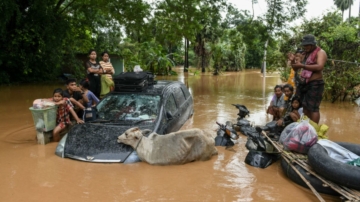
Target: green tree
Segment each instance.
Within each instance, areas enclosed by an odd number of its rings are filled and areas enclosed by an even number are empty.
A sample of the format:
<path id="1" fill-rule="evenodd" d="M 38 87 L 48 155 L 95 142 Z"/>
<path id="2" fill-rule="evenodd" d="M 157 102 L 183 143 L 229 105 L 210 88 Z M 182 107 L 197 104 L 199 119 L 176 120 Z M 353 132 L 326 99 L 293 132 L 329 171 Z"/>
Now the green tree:
<path id="1" fill-rule="evenodd" d="M 335 3 L 336 7 L 342 11 L 342 20 L 344 17 L 344 11 L 347 9 L 349 9 L 349 18 L 350 20 L 351 12 L 351 5 L 353 4 L 353 0 L 334 0 L 334 5 Z"/>
<path id="2" fill-rule="evenodd" d="M 289 23 L 303 16 L 306 10 L 305 8 L 308 0 L 266 0 L 268 7 L 268 9 L 264 17 L 264 21 L 266 21 L 268 34 L 270 35 L 282 32 L 284 27 L 289 26 L 288 22 Z M 269 42 L 269 38 L 265 41 L 264 54 L 264 72 L 266 69 L 266 53 Z"/>

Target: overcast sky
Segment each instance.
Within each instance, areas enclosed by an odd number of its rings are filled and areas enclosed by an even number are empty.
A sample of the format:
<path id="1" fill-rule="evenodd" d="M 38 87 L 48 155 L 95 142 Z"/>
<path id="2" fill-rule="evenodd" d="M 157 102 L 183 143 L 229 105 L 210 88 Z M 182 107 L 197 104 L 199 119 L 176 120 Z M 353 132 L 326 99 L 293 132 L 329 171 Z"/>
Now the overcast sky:
<path id="1" fill-rule="evenodd" d="M 308 3 L 306 9 L 307 11 L 305 16 L 307 20 L 308 19 L 316 17 L 320 17 L 328 10 L 332 10 L 336 9 L 336 7 L 333 2 L 333 0 L 308 0 Z M 248 10 L 252 13 L 252 3 L 251 5 L 252 0 L 226 0 L 229 2 L 233 4 L 239 9 L 244 10 Z M 258 0 L 258 3 L 254 5 L 255 15 L 256 16 L 260 16 L 262 15 L 266 12 L 267 8 L 267 4 L 266 4 L 265 0 Z M 360 0 L 354 0 L 354 3 L 351 8 L 351 16 L 358 16 L 359 14 L 359 2 Z M 344 10 L 344 18 L 346 19 L 349 14 L 347 9 L 345 12 Z M 298 20 L 297 19 L 296 24 L 300 24 L 302 20 Z"/>

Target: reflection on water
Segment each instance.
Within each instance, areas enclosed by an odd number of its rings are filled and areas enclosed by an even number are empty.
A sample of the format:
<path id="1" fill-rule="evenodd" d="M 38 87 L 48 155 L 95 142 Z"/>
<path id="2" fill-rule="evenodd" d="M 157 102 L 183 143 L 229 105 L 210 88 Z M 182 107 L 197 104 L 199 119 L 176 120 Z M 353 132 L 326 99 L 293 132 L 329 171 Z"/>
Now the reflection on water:
<path id="1" fill-rule="evenodd" d="M 51 97 L 53 89 L 63 86 L 60 84 L 52 85 L 27 85 L 4 87 L 0 87 L 0 160 L 1 164 L 0 175 L 0 201 L 162 201 L 317 201 L 316 197 L 308 190 L 296 185 L 286 178 L 278 162 L 265 169 L 256 168 L 246 165 L 244 161 L 247 151 L 245 147 L 246 137 L 242 136 L 233 151 L 218 147 L 220 154 L 205 162 L 195 162 L 183 165 L 173 166 L 152 166 L 145 163 L 126 164 L 109 164 L 89 163 L 60 158 L 54 155 L 56 143 L 52 143 L 45 145 L 36 145 L 36 134 L 29 108 L 34 99 Z M 257 124 L 264 124 L 272 118 L 265 113 L 266 107 L 273 95 L 273 87 L 280 82 L 278 75 L 271 75 L 264 79 L 258 71 L 250 71 L 234 73 L 226 73 L 216 77 L 209 74 L 198 76 L 183 74 L 180 69 L 178 76 L 166 77 L 158 77 L 157 79 L 179 80 L 188 86 L 194 98 L 195 115 L 184 125 L 183 129 L 195 127 L 216 130 L 218 126 L 215 122 L 236 121 L 238 110 L 231 104 L 245 104 L 251 113 L 248 119 Z M 328 133 L 330 140 L 354 142 L 360 143 L 357 131 L 360 118 L 359 108 L 349 102 L 332 104 L 324 101 L 321 106 L 321 123 L 325 123 L 331 127 Z M 337 201 L 334 197 L 324 196 L 327 201 Z"/>

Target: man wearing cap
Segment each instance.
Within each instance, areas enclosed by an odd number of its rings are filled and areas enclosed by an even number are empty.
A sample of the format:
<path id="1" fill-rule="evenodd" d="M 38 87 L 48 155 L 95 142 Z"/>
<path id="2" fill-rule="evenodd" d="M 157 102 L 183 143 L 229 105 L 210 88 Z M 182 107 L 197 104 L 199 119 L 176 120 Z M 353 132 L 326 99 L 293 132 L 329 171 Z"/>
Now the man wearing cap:
<path id="1" fill-rule="evenodd" d="M 300 96 L 302 102 L 303 110 L 304 114 L 310 118 L 313 122 L 319 123 L 320 118 L 319 107 L 322 99 L 322 95 L 324 90 L 324 84 L 322 71 L 327 60 L 327 56 L 326 52 L 316 45 L 316 41 L 314 36 L 309 34 L 310 35 L 305 35 L 302 39 L 301 45 L 303 48 L 304 53 L 304 57 L 303 61 L 296 61 L 295 63 L 295 58 L 293 54 L 288 55 L 292 67 L 295 72 L 296 90 L 296 95 Z"/>

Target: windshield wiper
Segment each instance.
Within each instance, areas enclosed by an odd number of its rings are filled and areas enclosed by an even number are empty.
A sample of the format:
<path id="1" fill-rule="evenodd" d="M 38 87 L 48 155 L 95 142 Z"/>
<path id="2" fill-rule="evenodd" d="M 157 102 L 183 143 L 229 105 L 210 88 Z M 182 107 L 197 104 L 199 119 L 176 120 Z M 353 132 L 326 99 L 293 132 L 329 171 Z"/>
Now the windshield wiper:
<path id="1" fill-rule="evenodd" d="M 113 119 L 107 120 L 101 119 L 99 120 L 89 121 L 86 123 L 104 123 L 117 122 L 126 121 L 124 120 Z"/>
<path id="2" fill-rule="evenodd" d="M 144 119 L 142 120 L 137 121 L 131 124 L 135 125 L 138 124 L 142 122 L 154 120 L 155 119 Z"/>
<path id="3" fill-rule="evenodd" d="M 154 119 L 144 119 L 142 120 L 135 121 L 131 120 L 115 120 L 111 122 L 103 123 L 106 125 L 131 125 L 129 126 L 133 125 L 136 125 L 142 122 L 148 121 L 152 121 Z"/>

